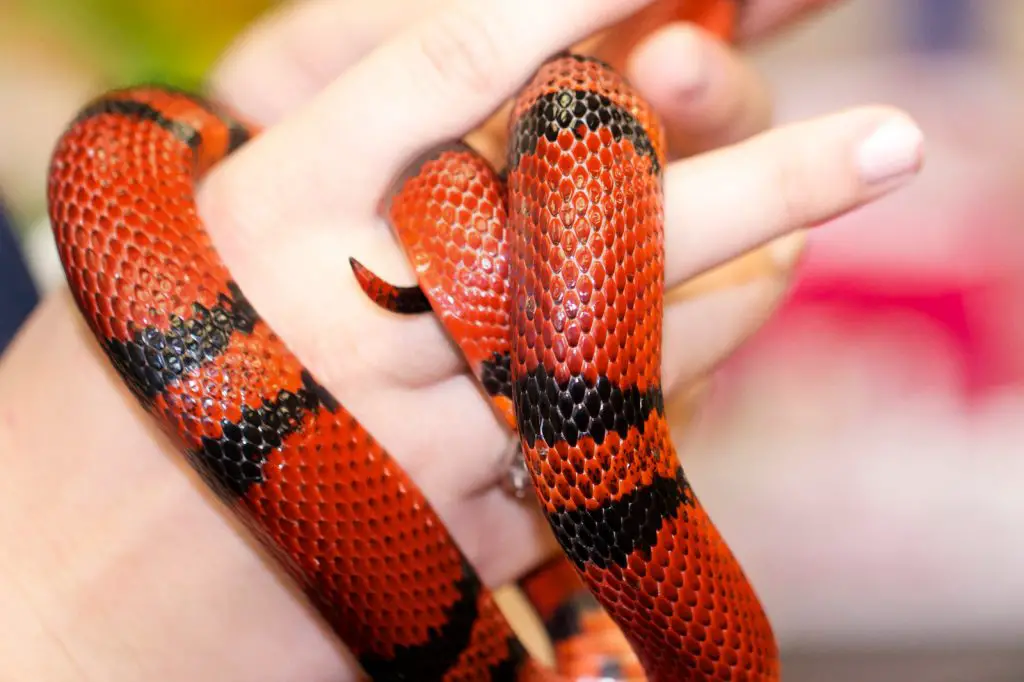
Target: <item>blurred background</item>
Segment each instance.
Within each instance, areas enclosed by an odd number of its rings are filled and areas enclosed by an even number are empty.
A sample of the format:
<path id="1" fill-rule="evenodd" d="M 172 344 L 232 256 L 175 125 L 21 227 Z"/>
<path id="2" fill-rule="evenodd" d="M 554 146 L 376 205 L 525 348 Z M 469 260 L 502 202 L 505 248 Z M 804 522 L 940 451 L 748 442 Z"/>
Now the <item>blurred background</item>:
<path id="1" fill-rule="evenodd" d="M 912 188 L 815 231 L 786 306 L 716 377 L 709 403 L 684 441 L 690 477 L 761 592 L 784 646 L 788 680 L 1024 681 L 1024 411 L 1024 200 L 1024 3 L 1004 0 L 847 0 L 844 5 L 753 51 L 777 91 L 780 123 L 868 102 L 894 103 L 912 112 L 929 139 L 926 171 Z M 0 349 L 40 295 L 62 282 L 44 215 L 45 172 L 51 145 L 84 99 L 110 85 L 146 79 L 195 86 L 218 53 L 249 20 L 274 3 L 269 0 L 219 0 L 195 22 L 200 0 L 0 0 Z"/>

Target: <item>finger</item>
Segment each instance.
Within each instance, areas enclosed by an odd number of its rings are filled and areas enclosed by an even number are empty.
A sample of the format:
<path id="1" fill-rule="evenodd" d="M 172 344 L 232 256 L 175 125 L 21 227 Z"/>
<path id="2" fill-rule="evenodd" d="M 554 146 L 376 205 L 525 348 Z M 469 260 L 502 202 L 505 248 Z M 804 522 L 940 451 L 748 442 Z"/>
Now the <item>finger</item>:
<path id="1" fill-rule="evenodd" d="M 736 145 L 670 165 L 666 172 L 666 285 L 672 286 L 794 230 L 815 226 L 878 198 L 902 186 L 919 171 L 923 161 L 923 135 L 914 122 L 903 113 L 887 107 L 861 107 L 769 131 Z"/>
<path id="2" fill-rule="evenodd" d="M 261 196 L 259 212 L 280 226 L 283 218 L 336 218 L 340 211 L 357 211 L 370 218 L 385 187 L 411 160 L 436 143 L 460 136 L 501 105 L 546 56 L 651 0 L 570 0 L 552 5 L 543 0 L 532 0 L 514 5 L 496 0 L 454 0 L 424 21 L 372 51 L 294 115 L 266 133 L 239 154 L 250 159 L 246 167 L 264 171 L 244 184 L 247 196 Z M 258 215 L 244 216 L 256 225 Z"/>
<path id="3" fill-rule="evenodd" d="M 771 316 L 786 297 L 795 265 L 798 261 L 806 241 L 805 232 L 796 232 L 710 271 L 667 294 L 665 303 L 664 336 L 665 341 L 662 380 L 666 396 L 710 373 L 747 341 Z"/>
<path id="4" fill-rule="evenodd" d="M 765 82 L 756 74 L 749 62 L 713 35 L 691 24 L 674 23 L 654 33 L 638 45 L 626 65 L 628 77 L 662 117 L 666 128 L 671 159 L 691 155 L 740 141 L 765 129 L 771 122 L 772 111 L 770 94 Z"/>
<path id="5" fill-rule="evenodd" d="M 315 104 L 284 124 L 304 127 L 306 136 L 303 155 L 314 177 L 330 177 L 343 186 L 341 199 L 349 209 L 375 214 L 380 193 L 411 160 L 439 142 L 455 138 L 478 125 L 522 84 L 544 58 L 650 0 L 568 0 L 553 5 L 545 0 L 526 0 L 516 4 L 493 0 L 458 0 L 440 9 L 435 15 L 372 52 L 319 95 Z"/>
<path id="6" fill-rule="evenodd" d="M 738 37 L 745 40 L 759 38 L 787 24 L 791 24 L 837 5 L 840 0 L 750 0 L 742 12 Z"/>
<path id="7" fill-rule="evenodd" d="M 371 401 L 408 416 L 390 437 L 395 446 L 406 453 L 418 483 L 433 494 L 431 499 L 442 508 L 458 506 L 459 513 L 446 519 L 453 533 L 479 563 L 478 567 L 490 584 L 504 584 L 539 564 L 558 549 L 534 505 L 525 505 L 491 484 L 505 472 L 509 433 L 482 398 L 473 378 L 464 374 L 422 389 L 374 396 Z M 799 233 L 728 264 L 670 293 L 666 301 L 662 382 L 667 397 L 706 374 L 755 332 L 784 298 L 793 265 L 803 246 Z M 454 457 L 444 440 L 422 438 L 442 423 L 473 423 L 476 428 L 460 430 L 459 450 L 472 456 Z M 503 528 L 499 535 L 489 531 L 492 519 Z M 424 404 L 435 406 L 428 412 L 418 408 Z"/>
<path id="8" fill-rule="evenodd" d="M 370 4 L 356 0 L 307 0 L 303 2 L 290 2 L 260 18 L 218 61 L 209 79 L 210 88 L 217 98 L 232 106 L 242 114 L 264 125 L 275 123 L 290 111 L 313 98 L 320 90 L 382 42 L 402 29 L 424 19 L 450 0 L 423 0 L 411 4 L 402 0 L 378 0 Z"/>
<path id="9" fill-rule="evenodd" d="M 220 59 L 209 79 L 212 92 L 254 120 L 266 125 L 276 122 L 292 109 L 309 100 L 323 87 L 378 44 L 399 30 L 428 16 L 448 0 L 424 0 L 413 5 L 397 0 L 380 0 L 369 5 L 355 0 L 309 0 L 289 3 L 268 13 L 254 24 Z M 782 24 L 834 4 L 827 0 L 763 0 L 751 4 L 743 19 L 743 33 L 751 37 L 760 35 Z"/>

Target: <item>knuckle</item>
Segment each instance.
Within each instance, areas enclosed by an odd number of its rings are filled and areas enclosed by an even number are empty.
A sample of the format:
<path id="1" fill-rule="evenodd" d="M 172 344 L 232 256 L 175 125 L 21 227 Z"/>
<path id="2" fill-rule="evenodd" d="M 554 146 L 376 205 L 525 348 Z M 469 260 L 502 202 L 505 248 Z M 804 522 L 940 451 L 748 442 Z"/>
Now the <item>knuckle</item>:
<path id="1" fill-rule="evenodd" d="M 467 3 L 460 5 L 458 9 L 444 13 L 421 31 L 418 46 L 430 77 L 446 90 L 462 93 L 476 93 L 493 88 L 501 71 L 503 61 L 494 22 L 487 17 L 481 4 Z"/>

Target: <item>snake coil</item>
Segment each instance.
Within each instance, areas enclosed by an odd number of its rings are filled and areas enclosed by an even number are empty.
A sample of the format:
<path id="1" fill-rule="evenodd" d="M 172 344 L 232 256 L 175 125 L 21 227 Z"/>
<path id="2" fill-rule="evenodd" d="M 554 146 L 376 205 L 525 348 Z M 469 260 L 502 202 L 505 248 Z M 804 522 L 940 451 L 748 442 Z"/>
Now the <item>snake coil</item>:
<path id="1" fill-rule="evenodd" d="M 209 168 L 257 134 L 254 128 L 200 97 L 153 86 L 111 91 L 82 110 L 55 147 L 49 180 L 49 211 L 67 282 L 84 317 L 121 378 L 217 492 L 275 552 L 374 680 L 778 680 L 780 667 L 772 630 L 754 592 L 686 480 L 670 437 L 660 384 L 664 255 L 662 172 L 665 161 L 664 133 L 650 108 L 611 67 L 593 58 L 563 53 L 545 62 L 518 96 L 511 116 L 507 175 L 501 175 L 469 147 L 451 144 L 420 160 L 390 199 L 387 213 L 406 252 L 417 265 L 418 285 L 406 288 L 389 285 L 353 259 L 355 278 L 376 303 L 398 313 L 434 312 L 455 340 L 493 405 L 518 432 L 525 464 L 544 514 L 566 555 L 524 579 L 522 584 L 556 641 L 558 666 L 549 670 L 530 657 L 419 489 L 355 418 L 313 377 L 248 302 L 215 251 L 195 205 L 195 185 Z"/>

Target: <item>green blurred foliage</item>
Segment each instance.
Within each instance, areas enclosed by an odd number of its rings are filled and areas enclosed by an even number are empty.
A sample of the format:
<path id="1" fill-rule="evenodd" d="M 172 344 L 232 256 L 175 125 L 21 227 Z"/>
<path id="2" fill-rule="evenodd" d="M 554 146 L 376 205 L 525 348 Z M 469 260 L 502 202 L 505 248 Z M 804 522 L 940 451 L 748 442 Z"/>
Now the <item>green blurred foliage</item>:
<path id="1" fill-rule="evenodd" d="M 261 13 L 276 4 L 277 0 L 101 0 L 21 0 L 37 17 L 55 26 L 84 49 L 89 50 L 103 65 L 111 79 L 119 84 L 135 82 L 161 82 L 185 88 L 199 87 L 213 62 L 243 28 Z"/>

